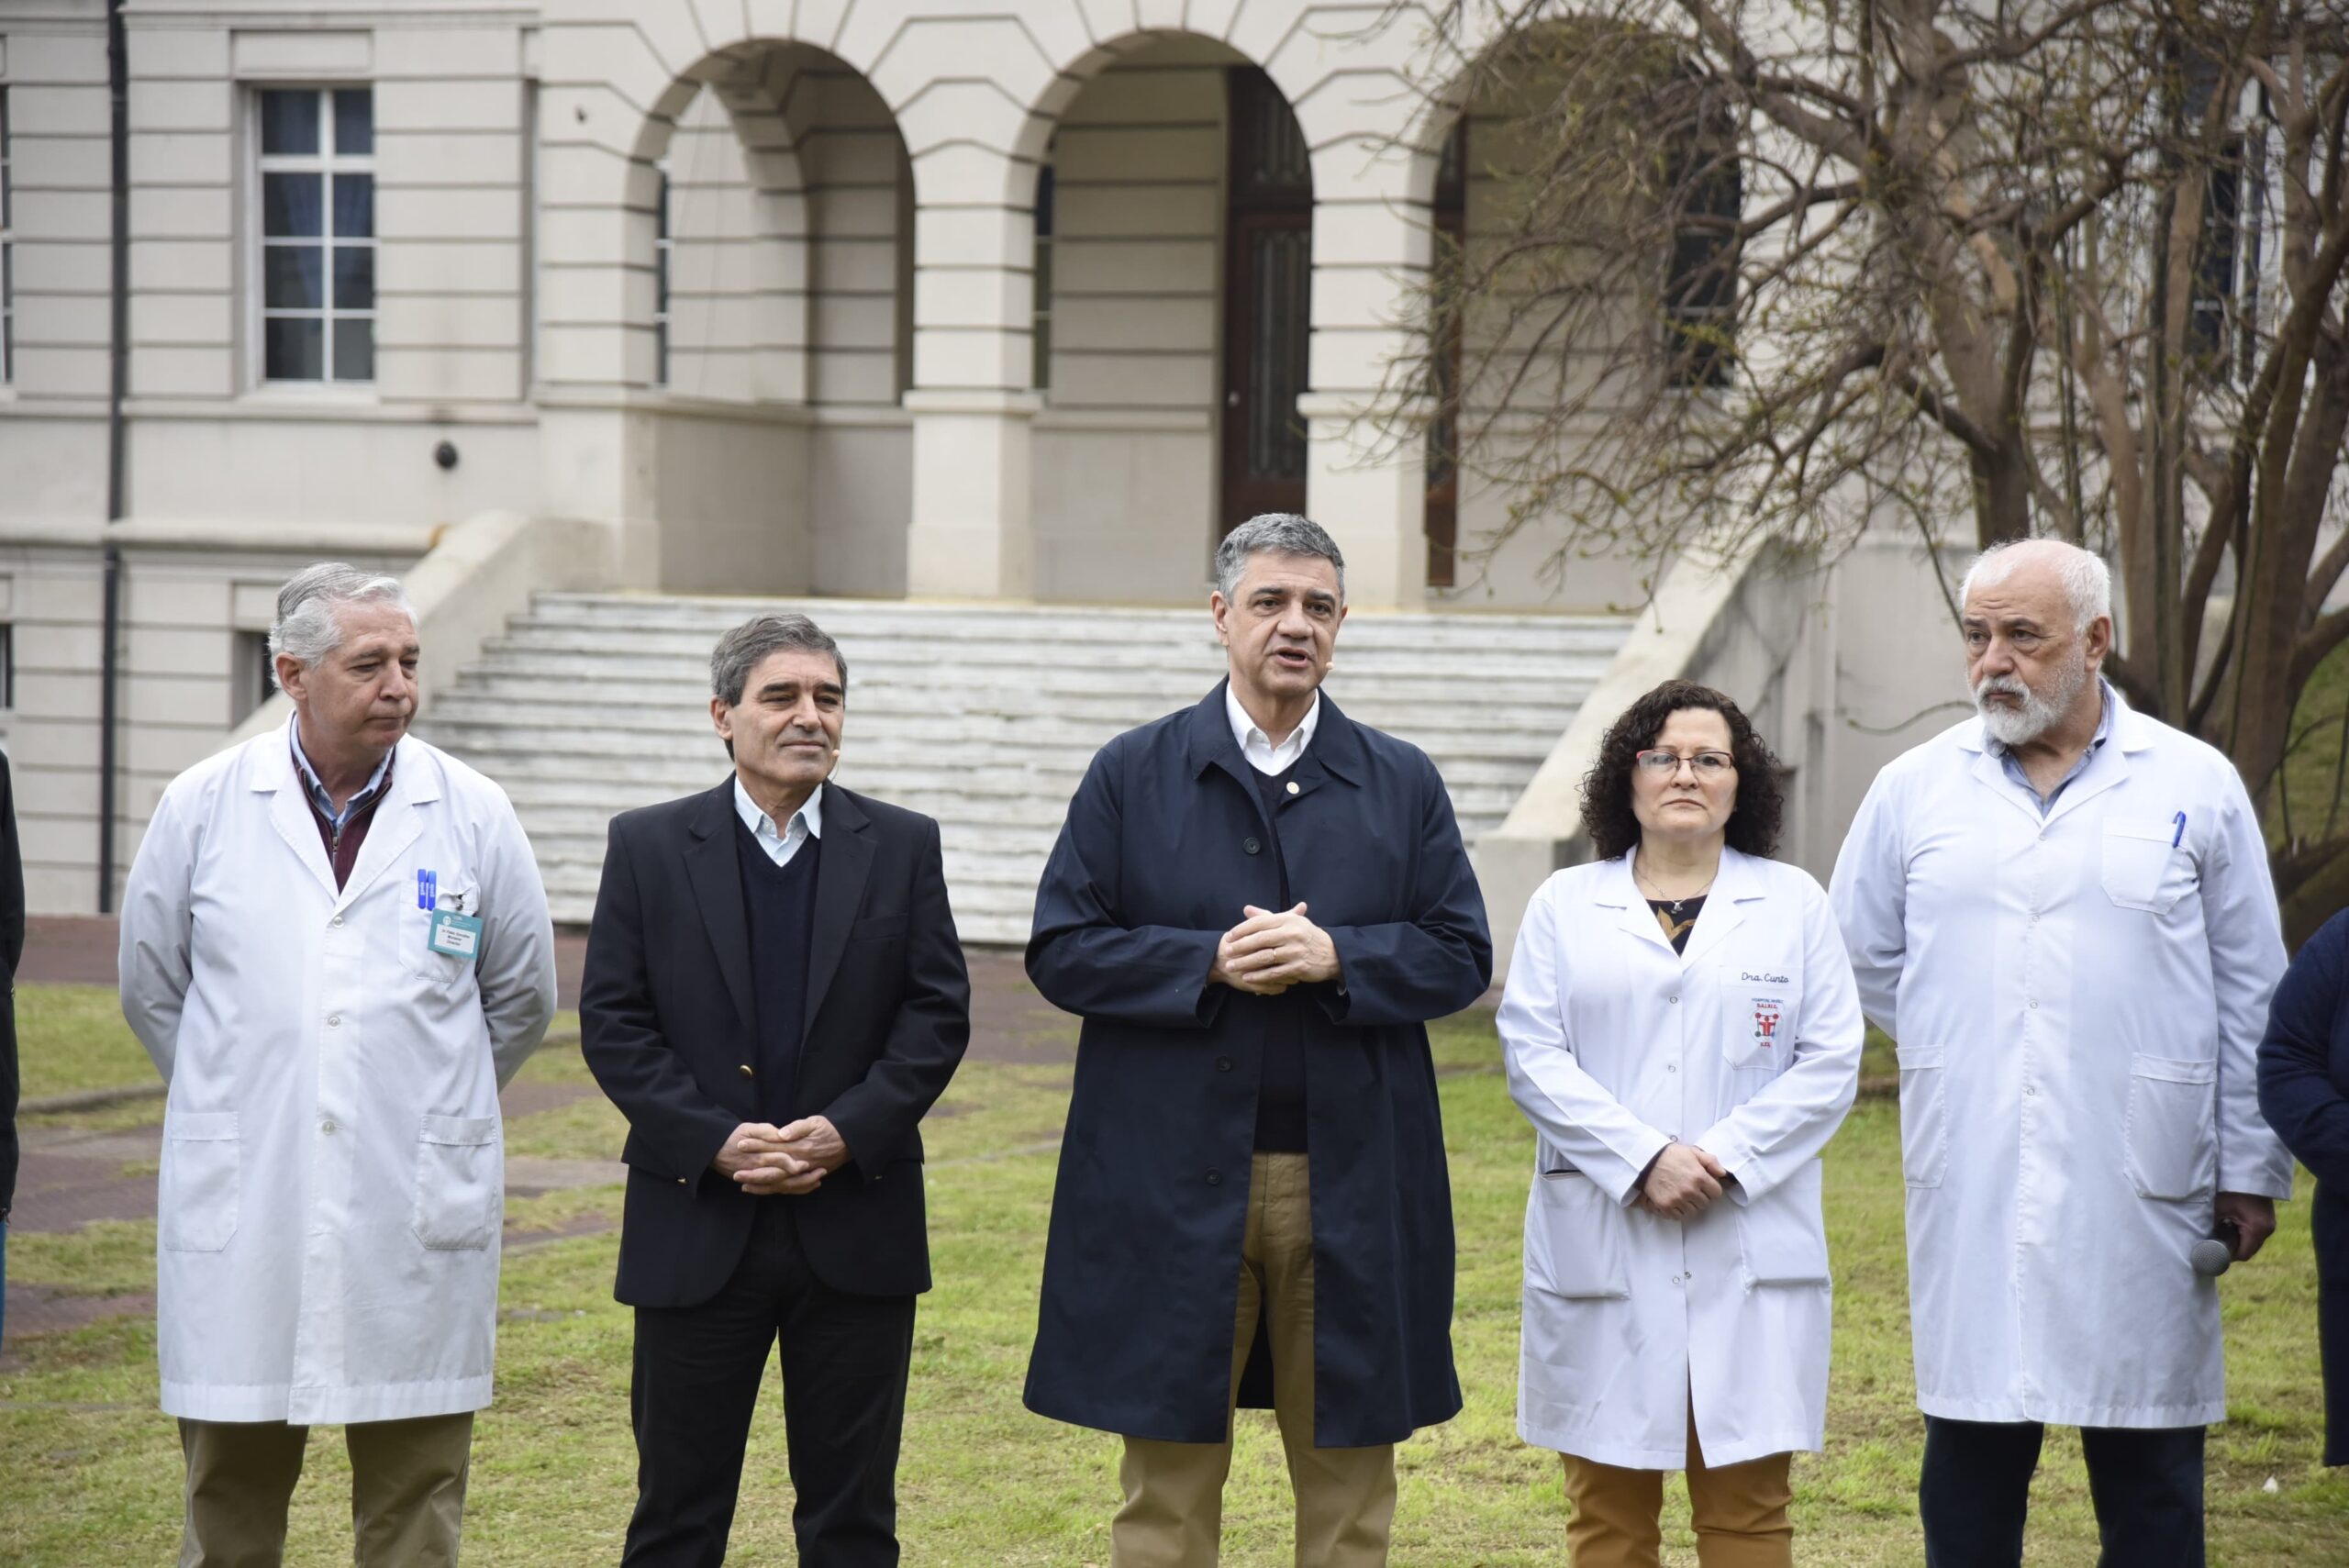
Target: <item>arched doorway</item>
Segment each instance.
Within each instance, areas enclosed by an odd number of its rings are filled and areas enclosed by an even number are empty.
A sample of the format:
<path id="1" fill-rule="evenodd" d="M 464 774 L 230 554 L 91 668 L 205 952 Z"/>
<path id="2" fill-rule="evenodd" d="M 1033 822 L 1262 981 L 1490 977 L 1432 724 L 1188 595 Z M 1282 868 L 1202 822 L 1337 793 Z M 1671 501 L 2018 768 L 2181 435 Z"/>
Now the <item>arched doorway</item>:
<path id="1" fill-rule="evenodd" d="M 1225 71 L 1229 155 L 1226 196 L 1221 495 L 1217 539 L 1250 517 L 1267 512 L 1302 513 L 1306 507 L 1307 434 L 1296 400 L 1308 389 L 1311 284 L 1312 176 L 1308 146 L 1287 101 L 1267 73 L 1250 64 Z"/>
<path id="2" fill-rule="evenodd" d="M 1036 183 L 1034 384 L 1043 405 L 1034 422 L 1034 506 L 1038 596 L 1197 602 L 1221 535 L 1256 511 L 1304 509 L 1308 440 L 1296 402 L 1308 384 L 1311 269 L 1312 180 L 1306 141 L 1279 87 L 1234 48 L 1203 37 L 1172 34 L 1128 40 L 1052 117 Z"/>
<path id="3" fill-rule="evenodd" d="M 606 129 L 604 100 L 556 97 L 547 119 L 548 156 L 562 172 L 544 206 L 555 239 L 546 259 L 548 357 L 540 395 L 551 492 L 562 506 L 573 484 L 586 495 L 581 515 L 619 514 L 626 575 L 666 588 L 896 595 L 905 591 L 911 434 L 901 403 L 911 362 L 911 172 L 905 144 L 890 109 L 864 77 L 828 51 L 803 43 L 748 41 L 711 53 L 681 71 L 623 137 Z"/>

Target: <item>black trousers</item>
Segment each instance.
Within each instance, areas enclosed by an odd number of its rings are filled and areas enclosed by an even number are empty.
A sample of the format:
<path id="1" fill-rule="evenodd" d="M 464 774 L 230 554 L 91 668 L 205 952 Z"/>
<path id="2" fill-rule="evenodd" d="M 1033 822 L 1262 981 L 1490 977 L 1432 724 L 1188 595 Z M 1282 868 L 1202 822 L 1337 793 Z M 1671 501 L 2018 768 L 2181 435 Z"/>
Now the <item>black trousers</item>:
<path id="1" fill-rule="evenodd" d="M 2102 1544 L 2099 1568 L 2204 1568 L 2204 1427 L 2163 1429 L 2081 1428 L 2089 1485 Z M 2021 1568 L 2029 1486 L 2040 1455 L 2044 1428 L 2037 1423 L 1979 1423 L 1929 1417 L 1920 1496 L 1928 1568 Z"/>
<path id="2" fill-rule="evenodd" d="M 768 1354 L 779 1341 L 797 1561 L 807 1568 L 896 1568 L 895 1485 L 915 1315 L 915 1298 L 857 1296 L 834 1291 L 815 1278 L 797 1239 L 793 1198 L 761 1197 L 751 1240 L 732 1277 L 712 1300 L 694 1307 L 637 1309 L 631 1405 L 639 1456 L 639 1500 L 628 1530 L 623 1568 L 716 1568 L 725 1558 L 751 1420 Z"/>

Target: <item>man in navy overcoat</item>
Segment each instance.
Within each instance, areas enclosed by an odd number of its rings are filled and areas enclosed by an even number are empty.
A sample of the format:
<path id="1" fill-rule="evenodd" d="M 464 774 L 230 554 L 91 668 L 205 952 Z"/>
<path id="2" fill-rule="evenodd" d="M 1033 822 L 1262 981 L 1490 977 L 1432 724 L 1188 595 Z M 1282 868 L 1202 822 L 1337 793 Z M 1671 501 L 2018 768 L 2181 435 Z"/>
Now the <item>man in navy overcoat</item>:
<path id="1" fill-rule="evenodd" d="M 1425 1023 L 1471 1006 L 1488 985 L 1492 952 L 1485 911 L 1441 776 L 1418 749 L 1348 719 L 1319 690 L 1343 613 L 1343 560 L 1325 531 L 1302 517 L 1274 514 L 1237 528 L 1219 549 L 1213 611 L 1230 675 L 1197 706 L 1117 737 L 1098 753 L 1078 790 L 1040 887 L 1027 971 L 1045 997 L 1085 1019 L 1052 1219 L 1027 1406 L 1050 1418 L 1123 1434 L 1123 1503 L 1112 1529 L 1112 1568 L 1209 1568 L 1216 1561 L 1234 1402 L 1275 1407 L 1297 1493 L 1298 1562 L 1348 1568 L 1385 1563 L 1395 1496 L 1393 1444 L 1462 1407 L 1449 1341 L 1455 1251 L 1443 1141 Z"/>
<path id="2" fill-rule="evenodd" d="M 2319 1272 L 2320 1331 L 2327 1409 L 2326 1464 L 2349 1465 L 2349 910 L 2332 916 L 2299 950 L 2274 995 L 2268 1029 L 2258 1054 L 2261 1113 L 2296 1157 L 2317 1179 L 2310 1220 Z"/>

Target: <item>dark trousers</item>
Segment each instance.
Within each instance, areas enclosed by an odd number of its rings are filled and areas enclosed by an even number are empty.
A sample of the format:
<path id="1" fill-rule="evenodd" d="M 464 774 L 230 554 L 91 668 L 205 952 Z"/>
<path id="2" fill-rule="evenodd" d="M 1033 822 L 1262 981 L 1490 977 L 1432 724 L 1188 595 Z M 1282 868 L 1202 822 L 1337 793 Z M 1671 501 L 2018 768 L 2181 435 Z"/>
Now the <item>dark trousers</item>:
<path id="1" fill-rule="evenodd" d="M 915 1298 L 856 1296 L 834 1291 L 816 1278 L 800 1246 L 790 1198 L 762 1198 L 743 1258 L 727 1284 L 710 1301 L 693 1307 L 637 1309 L 632 1389 L 633 1425 L 639 1451 L 639 1501 L 628 1530 L 623 1568 L 716 1568 L 725 1557 L 754 1407 L 770 1351 L 779 1340 L 789 1471 L 796 1496 L 793 1518 L 799 1562 L 806 1568 L 896 1568 L 895 1483 L 915 1316 Z"/>
<path id="2" fill-rule="evenodd" d="M 2205 1568 L 2203 1490 L 2205 1428 L 2081 1429 L 2089 1485 L 2102 1546 L 2099 1568 Z M 2037 1423 L 1981 1423 L 1929 1417 L 1920 1497 L 1928 1568 L 2021 1568 L 2029 1485 L 2040 1454 L 2044 1428 Z"/>

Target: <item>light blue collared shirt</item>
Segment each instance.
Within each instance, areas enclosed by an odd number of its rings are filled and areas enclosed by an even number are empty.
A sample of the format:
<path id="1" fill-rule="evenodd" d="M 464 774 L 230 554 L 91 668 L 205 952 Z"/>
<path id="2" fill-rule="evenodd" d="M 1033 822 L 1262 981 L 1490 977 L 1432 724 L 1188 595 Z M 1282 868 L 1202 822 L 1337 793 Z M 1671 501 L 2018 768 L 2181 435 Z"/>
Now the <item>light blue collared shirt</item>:
<path id="1" fill-rule="evenodd" d="M 292 750 L 299 776 L 313 805 L 328 824 L 329 828 L 339 832 L 357 811 L 369 803 L 383 787 L 396 748 L 388 749 L 363 788 L 352 795 L 339 812 L 302 747 L 299 738 L 299 717 L 289 724 Z"/>
<path id="2" fill-rule="evenodd" d="M 821 838 L 821 806 L 824 786 L 820 782 L 804 805 L 792 817 L 788 824 L 781 828 L 751 797 L 738 774 L 734 780 L 735 802 L 739 817 L 776 866 L 787 865 L 809 838 Z"/>
<path id="3" fill-rule="evenodd" d="M 2108 681 L 2099 675 L 2099 684 L 2101 709 L 2099 724 L 2091 741 L 2061 781 L 2042 797 L 2012 749 L 1985 731 L 1986 748 L 1999 759 L 2007 777 L 2032 794 L 2043 818 L 2070 783 L 2078 777 L 2111 736 L 2119 698 Z"/>

